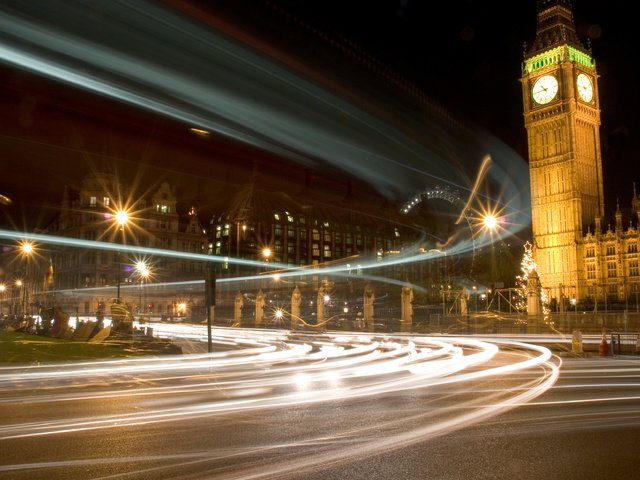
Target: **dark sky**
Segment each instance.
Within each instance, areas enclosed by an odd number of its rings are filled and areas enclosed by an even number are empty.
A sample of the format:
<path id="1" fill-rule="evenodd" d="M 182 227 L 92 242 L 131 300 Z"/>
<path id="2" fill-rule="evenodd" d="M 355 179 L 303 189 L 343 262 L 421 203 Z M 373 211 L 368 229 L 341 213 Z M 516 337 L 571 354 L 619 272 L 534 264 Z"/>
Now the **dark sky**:
<path id="1" fill-rule="evenodd" d="M 221 0 L 189 3 L 210 12 L 216 20 L 225 19 L 224 26 L 235 38 L 249 36 L 251 44 L 278 57 L 282 51 L 298 57 L 303 68 L 321 57 L 324 61 L 315 63 L 315 75 L 324 70 L 325 80 L 338 78 L 330 73 L 331 68 L 346 70 L 352 62 L 355 89 L 366 90 L 371 80 L 366 71 L 416 89 L 452 116 L 487 129 L 526 159 L 526 140 L 522 117 L 522 93 L 519 81 L 524 42 L 532 42 L 535 32 L 536 0 L 435 2 L 412 0 L 340 1 L 330 0 Z M 100 163 L 95 156 L 123 159 L 124 170 L 133 175 L 155 166 L 171 181 L 183 174 L 185 183 L 203 180 L 194 158 L 225 154 L 236 166 L 257 153 L 239 153 L 226 140 L 217 138 L 204 146 L 179 122 L 149 114 L 93 94 L 82 93 L 69 86 L 0 64 L 2 89 L 0 114 L 6 121 L 0 128 L 0 138 L 4 139 L 0 191 L 18 200 L 6 210 L 17 229 L 21 223 L 42 226 L 47 213 L 33 214 L 17 205 L 56 205 L 62 185 L 78 186 L 80 166 Z M 600 77 L 599 85 L 602 114 L 602 142 L 607 210 L 612 209 L 618 196 L 623 208 L 629 203 L 633 181 L 638 182 L 639 102 L 635 77 L 635 21 L 628 2 L 615 0 L 607 2 L 573 1 L 576 26 L 580 39 L 590 38 Z M 169 158 L 173 161 L 160 165 L 159 158 Z M 393 108 L 389 103 L 380 103 L 380 109 Z M 229 180 L 231 172 L 220 176 Z M 181 2 L 168 3 L 185 7 Z"/>
<path id="2" fill-rule="evenodd" d="M 469 119 L 490 130 L 526 158 L 526 135 L 522 118 L 522 93 L 519 81 L 524 42 L 531 43 L 535 35 L 536 19 L 536 0 L 522 0 L 509 2 L 468 0 L 451 2 L 431 2 L 418 0 L 346 1 L 329 0 L 300 2 L 293 0 L 278 3 L 294 15 L 334 36 L 343 35 L 386 64 L 390 71 L 398 72 L 421 89 L 431 98 L 460 117 Z M 602 120 L 601 133 L 608 216 L 618 196 L 622 207 L 626 207 L 630 201 L 633 181 L 637 182 L 640 192 L 640 97 L 637 86 L 637 18 L 632 12 L 632 3 L 619 0 L 605 2 L 576 0 L 572 2 L 576 29 L 583 42 L 590 41 L 598 70 Z"/>

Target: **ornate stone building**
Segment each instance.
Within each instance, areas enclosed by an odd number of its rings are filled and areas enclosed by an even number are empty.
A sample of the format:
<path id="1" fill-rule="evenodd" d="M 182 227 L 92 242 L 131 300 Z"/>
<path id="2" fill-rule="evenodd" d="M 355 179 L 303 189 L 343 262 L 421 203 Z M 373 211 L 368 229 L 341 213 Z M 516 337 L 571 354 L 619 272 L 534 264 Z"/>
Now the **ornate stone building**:
<path id="1" fill-rule="evenodd" d="M 175 189 L 165 181 L 143 194 L 128 186 L 121 185 L 116 174 L 94 173 L 85 177 L 78 192 L 73 197 L 66 189 L 57 221 L 49 228 L 51 234 L 83 240 L 119 243 L 135 247 L 145 247 L 191 253 L 207 253 L 207 237 L 193 208 L 185 216 L 178 213 Z M 141 296 L 142 282 L 157 284 L 204 279 L 203 263 L 192 259 L 173 256 L 149 255 L 133 251 L 121 253 L 115 250 L 99 249 L 83 246 L 80 241 L 78 246 L 60 248 L 51 256 L 54 262 L 56 302 L 75 306 L 82 313 L 94 313 L 100 304 L 106 304 L 118 296 L 130 304 L 135 313 L 152 313 L 158 315 L 175 315 L 176 302 L 186 294 L 175 292 L 170 288 L 157 288 Z M 116 211 L 124 209 L 130 214 L 127 222 L 121 227 L 116 222 Z M 151 273 L 151 278 L 145 279 L 136 267 L 142 261 Z M 201 297 L 201 285 L 193 295 Z"/>
<path id="2" fill-rule="evenodd" d="M 600 135 L 600 103 L 596 63 L 590 48 L 584 45 L 576 33 L 570 0 L 539 0 L 535 40 L 525 51 L 521 77 L 524 108 L 524 121 L 527 132 L 530 169 L 534 252 L 542 286 L 563 309 L 568 300 L 584 302 L 627 302 L 638 293 L 638 198 L 634 190 L 632 223 L 625 231 L 620 208 L 615 212 L 615 228 L 603 232 L 601 225 L 605 214 Z"/>
<path id="3" fill-rule="evenodd" d="M 210 225 L 212 254 L 256 261 L 268 261 L 290 269 L 315 266 L 353 258 L 353 273 L 359 263 L 370 263 L 401 250 L 403 246 L 416 242 L 420 232 L 413 226 L 409 226 L 406 219 L 394 205 L 387 204 L 379 197 L 367 197 L 361 192 L 329 192 L 307 186 L 291 184 L 288 191 L 259 188 L 260 183 L 255 177 L 243 187 L 229 192 L 229 199 L 213 217 Z M 223 266 L 222 274 L 238 275 L 255 273 L 255 267 Z M 402 277 L 407 267 L 398 267 L 396 272 L 386 272 Z M 266 247 L 269 251 L 269 257 L 265 259 L 264 252 Z"/>
<path id="4" fill-rule="evenodd" d="M 586 288 L 587 300 L 591 302 L 603 302 L 607 304 L 624 304 L 627 309 L 630 304 L 638 308 L 640 292 L 640 276 L 638 246 L 640 242 L 638 227 L 640 223 L 640 200 L 634 188 L 632 204 L 632 218 L 626 228 L 623 221 L 623 215 L 618 204 L 615 216 L 615 226 L 608 225 L 604 232 L 599 218 L 596 222 L 594 231 L 589 230 L 584 238 L 584 265 L 586 273 Z"/>

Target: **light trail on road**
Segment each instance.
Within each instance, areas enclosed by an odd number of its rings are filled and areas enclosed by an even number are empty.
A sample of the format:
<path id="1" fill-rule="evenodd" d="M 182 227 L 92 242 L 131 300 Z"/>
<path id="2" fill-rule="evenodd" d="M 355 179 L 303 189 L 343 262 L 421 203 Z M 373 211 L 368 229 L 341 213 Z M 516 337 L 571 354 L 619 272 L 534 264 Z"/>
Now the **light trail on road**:
<path id="1" fill-rule="evenodd" d="M 344 430 L 307 433 L 306 437 L 287 444 L 276 442 L 268 446 L 217 447 L 190 458 L 164 458 L 165 462 L 203 462 L 225 457 L 237 459 L 249 454 L 255 455 L 257 447 L 267 452 L 316 446 L 317 454 L 310 458 L 261 464 L 256 471 L 251 463 L 223 478 L 265 478 L 328 462 L 339 462 L 355 454 L 353 448 L 344 448 L 345 442 L 357 445 L 358 456 L 401 447 L 461 428 L 534 400 L 549 389 L 558 379 L 559 363 L 546 348 L 509 340 L 486 341 L 465 337 L 334 333 L 308 334 L 277 330 L 230 329 L 216 328 L 214 338 L 225 350 L 204 354 L 28 366 L 7 366 L 0 369 L 0 404 L 4 410 L 18 408 L 23 413 L 4 416 L 0 428 L 0 442 L 52 436 L 67 436 L 94 430 L 132 428 L 197 419 L 200 423 L 242 414 L 259 414 L 309 406 L 343 405 L 347 402 L 370 401 L 395 395 L 424 395 L 424 409 L 411 409 L 371 426 L 355 427 L 346 421 Z M 45 464 L 28 463 L 0 466 L 0 472 L 53 468 Z M 74 406 L 91 404 L 91 416 L 84 409 L 74 415 Z M 126 402 L 127 409 L 113 411 L 114 403 Z M 386 433 L 382 438 L 376 433 L 381 427 Z M 496 381 L 505 383 L 499 388 L 491 385 Z"/>

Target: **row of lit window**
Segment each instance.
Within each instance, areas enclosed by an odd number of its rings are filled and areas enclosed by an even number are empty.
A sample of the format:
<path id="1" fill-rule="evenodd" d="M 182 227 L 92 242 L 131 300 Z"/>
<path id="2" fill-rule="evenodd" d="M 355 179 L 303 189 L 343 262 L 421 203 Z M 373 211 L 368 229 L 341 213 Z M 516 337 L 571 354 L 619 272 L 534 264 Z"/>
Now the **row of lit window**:
<path id="1" fill-rule="evenodd" d="M 342 244 L 343 236 L 345 245 L 353 245 L 355 236 L 355 244 L 358 246 L 362 246 L 363 242 L 363 235 L 354 235 L 350 233 L 343 234 L 339 232 L 325 232 L 322 234 L 318 229 L 312 229 L 312 240 L 316 242 L 320 242 L 322 238 L 326 245 L 332 243 L 332 237 L 336 245 Z M 229 230 L 227 228 L 223 229 L 221 226 L 217 226 L 216 231 L 215 238 L 220 239 L 224 237 L 228 237 Z M 307 230 L 298 230 L 298 236 L 300 240 L 306 241 L 307 237 Z M 282 230 L 280 230 L 276 227 L 275 231 L 276 243 L 281 242 Z M 288 230 L 287 238 L 294 241 L 296 232 L 293 228 Z M 397 236 L 399 236 L 399 232 L 396 232 Z"/>
<path id="2" fill-rule="evenodd" d="M 635 277 L 640 275 L 640 271 L 639 267 L 638 260 L 631 260 L 629 263 L 629 277 Z M 607 262 L 607 278 L 617 278 L 617 266 L 616 262 Z M 596 279 L 596 264 L 587 264 L 587 279 Z"/>
<path id="3" fill-rule="evenodd" d="M 216 238 L 226 237 L 230 235 L 230 224 L 219 225 L 221 224 L 215 226 Z M 283 224 L 274 224 L 274 232 L 276 236 L 282 236 L 284 227 Z M 333 224 L 333 233 L 340 236 L 343 232 L 334 231 L 340 229 L 340 224 Z M 293 237 L 295 234 L 295 230 L 288 226 L 287 233 L 289 237 Z M 321 226 L 325 229 L 330 228 L 331 226 L 330 222 L 323 222 Z M 398 228 L 394 228 L 394 237 L 400 237 L 400 232 Z M 280 220 L 280 216 L 277 212 L 274 216 L 276 220 Z M 300 224 L 305 224 L 304 217 L 300 217 Z M 357 232 L 361 230 L 360 226 L 356 225 L 354 227 Z M 320 226 L 320 222 L 314 220 L 314 226 Z M 293 222 L 293 216 L 288 215 L 289 222 Z M 331 233 L 325 231 L 325 240 Z M 314 235 L 320 230 L 313 228 Z M 249 230 L 253 232 L 255 228 L 250 226 Z M 299 229 L 300 233 L 307 231 L 304 229 Z M 243 230 L 246 230 L 246 226 L 243 226 Z M 344 235 L 350 235 L 352 234 L 346 233 Z"/>
<path id="4" fill-rule="evenodd" d="M 156 212 L 163 214 L 167 214 L 171 213 L 171 206 L 164 204 L 156 204 Z M 96 196 L 89 196 L 89 207 L 96 207 L 98 204 L 98 200 Z M 111 199 L 107 196 L 102 197 L 102 201 L 101 205 L 108 208 L 111 204 Z M 144 209 L 146 205 L 142 200 L 138 204 L 138 208 Z"/>
<path id="5" fill-rule="evenodd" d="M 628 245 L 627 253 L 638 253 L 638 246 L 636 242 L 630 243 Z M 606 255 L 616 255 L 616 249 L 615 245 L 606 245 Z M 590 258 L 595 257 L 595 253 L 596 251 L 595 247 L 589 247 L 586 252 L 586 256 Z"/>

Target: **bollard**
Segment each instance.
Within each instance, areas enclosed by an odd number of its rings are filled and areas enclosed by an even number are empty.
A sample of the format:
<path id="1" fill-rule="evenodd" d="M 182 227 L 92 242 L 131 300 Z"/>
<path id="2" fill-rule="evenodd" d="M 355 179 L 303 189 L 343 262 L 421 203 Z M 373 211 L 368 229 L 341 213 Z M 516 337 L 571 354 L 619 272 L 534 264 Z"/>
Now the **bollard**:
<path id="1" fill-rule="evenodd" d="M 609 345 L 606 339 L 606 335 L 607 334 L 603 333 L 602 338 L 602 340 L 599 346 L 599 356 L 604 357 L 608 356 L 609 350 Z"/>
<path id="2" fill-rule="evenodd" d="M 610 350 L 611 355 L 615 355 L 620 353 L 620 338 L 619 334 L 617 334 L 611 333 Z"/>
<path id="3" fill-rule="evenodd" d="M 581 331 L 577 330 L 573 330 L 572 341 L 572 352 L 575 353 L 582 354 L 583 352 L 582 337 Z"/>

